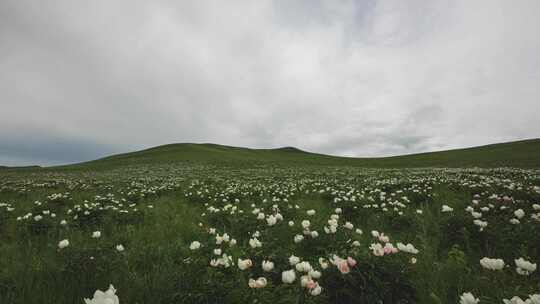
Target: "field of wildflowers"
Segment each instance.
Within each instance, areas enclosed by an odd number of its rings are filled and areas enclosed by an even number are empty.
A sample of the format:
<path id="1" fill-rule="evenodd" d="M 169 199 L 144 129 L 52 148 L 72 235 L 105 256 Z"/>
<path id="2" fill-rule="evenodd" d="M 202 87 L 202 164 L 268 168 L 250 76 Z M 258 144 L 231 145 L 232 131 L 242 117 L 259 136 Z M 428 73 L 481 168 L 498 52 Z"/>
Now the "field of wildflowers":
<path id="1" fill-rule="evenodd" d="M 536 269 L 540 258 L 540 171 L 520 169 L 373 169 L 306 166 L 302 167 L 258 166 L 243 168 L 208 165 L 185 164 L 179 165 L 132 166 L 104 171 L 37 170 L 0 172 L 0 303 L 392 303 L 540 303 L 540 272 Z"/>

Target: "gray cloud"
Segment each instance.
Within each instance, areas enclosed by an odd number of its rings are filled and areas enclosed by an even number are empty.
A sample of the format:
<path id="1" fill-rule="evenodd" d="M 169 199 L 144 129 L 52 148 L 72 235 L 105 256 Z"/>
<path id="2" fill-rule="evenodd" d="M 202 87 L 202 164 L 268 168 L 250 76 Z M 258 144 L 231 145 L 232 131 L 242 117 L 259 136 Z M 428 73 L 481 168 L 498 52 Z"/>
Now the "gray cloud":
<path id="1" fill-rule="evenodd" d="M 208 142 L 261 148 L 291 146 L 317 152 L 356 156 L 391 155 L 469 146 L 539 136 L 540 90 L 540 37 L 536 32 L 540 25 L 538 1 L 383 1 L 204 1 L 188 2 L 166 1 L 47 1 L 7 0 L 0 3 L 0 164 L 52 164 L 86 160 L 112 153 L 127 151 L 173 142 Z"/>

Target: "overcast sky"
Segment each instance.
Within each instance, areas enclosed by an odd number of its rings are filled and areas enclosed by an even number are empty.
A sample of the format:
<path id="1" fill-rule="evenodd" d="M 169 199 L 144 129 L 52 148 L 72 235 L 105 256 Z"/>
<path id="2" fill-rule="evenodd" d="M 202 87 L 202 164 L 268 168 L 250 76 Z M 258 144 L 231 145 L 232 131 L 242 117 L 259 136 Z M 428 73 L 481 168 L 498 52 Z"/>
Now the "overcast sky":
<path id="1" fill-rule="evenodd" d="M 115 1 L 107 0 L 77 1 L 1 0 L 0 5 L 0 165 L 57 164 L 88 160 L 114 153 L 130 151 L 173 142 L 207 142 L 256 148 L 295 146 L 309 151 L 348 156 L 383 156 L 470 146 L 520 139 L 540 137 L 540 1 L 435 1 L 312 1 Z"/>

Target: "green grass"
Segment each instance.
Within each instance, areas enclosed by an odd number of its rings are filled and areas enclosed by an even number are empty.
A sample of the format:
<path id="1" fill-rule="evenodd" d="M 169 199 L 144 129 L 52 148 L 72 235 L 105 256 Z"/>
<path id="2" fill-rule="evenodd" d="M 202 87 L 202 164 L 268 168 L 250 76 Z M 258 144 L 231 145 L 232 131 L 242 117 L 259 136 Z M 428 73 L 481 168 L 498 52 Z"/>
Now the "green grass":
<path id="1" fill-rule="evenodd" d="M 540 168 L 540 139 L 533 139 L 469 148 L 389 157 L 373 158 L 363 158 L 341 157 L 312 153 L 289 147 L 276 149 L 253 149 L 212 144 L 195 144 L 185 143 L 164 145 L 136 152 L 115 155 L 92 161 L 58 167 L 54 169 L 103 169 L 128 165 L 184 163 L 198 163 L 228 165 L 245 167 L 260 164 L 307 165 L 322 165 L 385 168 L 440 167 L 483 167 L 488 168 L 501 167 Z"/>
<path id="2" fill-rule="evenodd" d="M 0 303 L 82 303 L 82 298 L 91 296 L 96 288 L 104 289 L 112 282 L 118 290 L 122 303 L 239 303 L 249 296 L 256 296 L 260 303 L 295 303 L 298 292 L 295 286 L 281 286 L 279 273 L 264 275 L 256 265 L 250 277 L 267 276 L 273 283 L 260 293 L 253 293 L 246 287 L 245 276 L 235 268 L 219 271 L 207 265 L 216 242 L 205 233 L 205 227 L 216 227 L 220 233 L 227 232 L 239 240 L 236 248 L 222 247 L 237 258 L 252 257 L 258 266 L 262 258 L 271 258 L 282 271 L 289 268 L 287 257 L 293 253 L 317 265 L 317 257 L 333 253 L 355 256 L 360 264 L 350 276 L 342 276 L 333 271 L 326 271 L 321 281 L 326 291 L 317 298 L 308 297 L 307 303 L 336 303 L 335 295 L 345 299 L 358 298 L 358 303 L 378 303 L 372 299 L 386 299 L 383 303 L 398 303 L 396 299 L 415 298 L 401 303 L 448 303 L 457 303 L 460 294 L 469 290 L 482 298 L 482 303 L 500 303 L 503 298 L 535 292 L 540 286 L 538 271 L 529 277 L 520 277 L 513 269 L 513 259 L 522 256 L 535 262 L 540 261 L 539 225 L 531 219 L 524 219 L 521 227 L 507 224 L 515 208 L 523 208 L 528 215 L 534 213 L 531 203 L 540 202 L 540 193 L 533 192 L 531 187 L 540 184 L 539 170 L 485 170 L 481 169 L 453 170 L 426 169 L 416 170 L 387 170 L 344 167 L 274 166 L 242 168 L 176 164 L 167 166 L 145 165 L 98 171 L 13 171 L 0 173 L 0 202 L 11 203 L 15 211 L 0 210 Z M 482 193 L 482 206 L 497 202 L 487 198 L 493 193 L 509 195 L 517 199 L 511 210 L 486 212 L 486 218 L 490 223 L 486 232 L 480 233 L 465 210 L 476 193 Z M 393 242 L 412 242 L 420 251 L 416 265 L 409 264 L 410 255 L 400 254 L 393 257 L 372 257 L 367 248 L 373 241 L 370 230 L 378 230 L 391 236 Z M 137 208 L 142 216 L 133 217 L 108 209 L 104 212 L 94 210 L 97 222 L 78 222 L 68 210 L 87 201 L 96 202 L 96 195 L 105 197 L 110 193 L 115 195 L 102 204 L 129 209 Z M 365 232 L 361 237 L 344 229 L 335 237 L 324 234 L 323 227 L 337 205 L 343 208 L 340 224 L 349 221 Z M 286 221 L 271 228 L 251 214 L 253 203 L 269 214 L 273 205 L 277 203 Z M 45 209 L 57 214 L 47 229 L 37 231 L 29 228 L 36 221 L 16 221 L 27 213 L 40 214 Z M 317 242 L 292 243 L 293 236 L 300 232 L 300 221 L 309 218 L 320 236 Z M 503 258 L 511 266 L 500 274 L 481 269 L 478 260 L 484 256 Z M 226 212 L 210 215 L 204 203 L 221 208 L 230 203 L 245 211 L 243 216 L 227 216 Z M 252 251 L 248 245 L 249 233 L 260 229 L 265 246 L 260 251 Z M 390 206 L 388 212 L 383 212 L 382 203 L 398 200 L 406 204 L 400 216 Z M 70 192 L 71 200 L 59 203 L 46 199 L 50 194 Z M 195 254 L 187 248 L 192 240 L 204 241 L 206 250 Z M 360 252 L 346 251 L 348 239 L 360 240 Z M 351 196 L 351 189 L 358 200 L 335 203 L 333 198 Z M 63 239 L 71 240 L 68 248 L 59 250 L 56 244 Z M 450 214 L 440 212 L 443 203 L 451 206 L 456 210 Z M 103 233 L 99 241 L 89 237 L 96 229 Z M 491 279 L 502 282 L 501 288 L 489 288 Z M 115 244 L 123 244 L 127 250 L 121 253 L 114 251 Z M 219 198 L 186 196 L 198 192 Z M 379 191 L 384 191 L 391 200 L 380 200 Z M 381 208 L 362 208 L 367 204 L 380 203 Z M 310 218 L 305 214 L 311 208 L 318 212 Z M 294 219 L 297 228 L 290 228 L 286 223 Z M 64 227 L 58 223 L 65 218 L 70 223 Z M 288 202 L 271 200 L 287 196 Z M 45 203 L 38 208 L 33 204 L 37 200 Z M 510 183 L 523 187 L 508 189 Z M 300 208 L 289 208 L 289 203 Z"/>

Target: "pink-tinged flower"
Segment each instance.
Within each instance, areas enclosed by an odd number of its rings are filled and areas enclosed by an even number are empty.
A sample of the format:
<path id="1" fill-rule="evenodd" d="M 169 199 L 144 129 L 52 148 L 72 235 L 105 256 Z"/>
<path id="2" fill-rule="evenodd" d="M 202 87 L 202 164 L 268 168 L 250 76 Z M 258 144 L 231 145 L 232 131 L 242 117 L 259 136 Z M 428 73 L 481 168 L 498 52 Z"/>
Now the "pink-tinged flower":
<path id="1" fill-rule="evenodd" d="M 317 285 L 317 284 L 314 280 L 310 279 L 306 284 L 306 288 L 311 289 L 315 288 Z"/>
<path id="2" fill-rule="evenodd" d="M 349 266 L 346 260 L 342 260 L 338 262 L 337 267 L 339 271 L 343 274 L 347 274 L 351 271 L 350 270 Z"/>
<path id="3" fill-rule="evenodd" d="M 316 286 L 310 290 L 310 294 L 313 296 L 319 296 L 322 291 L 322 290 L 321 286 L 317 283 L 316 282 Z"/>
<path id="4" fill-rule="evenodd" d="M 350 267 L 354 267 L 357 263 L 357 261 L 351 257 L 348 257 L 347 260 L 347 262 Z"/>
<path id="5" fill-rule="evenodd" d="M 383 249 L 384 254 L 394 254 L 398 252 L 399 250 L 390 243 L 386 243 Z"/>

